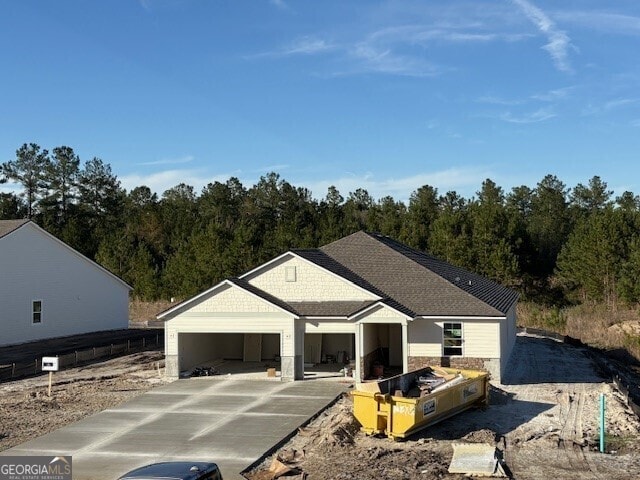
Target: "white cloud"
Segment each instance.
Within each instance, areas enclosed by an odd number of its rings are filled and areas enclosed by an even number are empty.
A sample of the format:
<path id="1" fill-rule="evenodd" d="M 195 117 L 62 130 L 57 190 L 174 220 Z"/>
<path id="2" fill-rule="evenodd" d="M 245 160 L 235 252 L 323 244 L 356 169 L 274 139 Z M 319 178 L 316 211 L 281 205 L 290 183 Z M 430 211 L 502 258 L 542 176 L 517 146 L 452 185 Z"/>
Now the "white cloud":
<path id="1" fill-rule="evenodd" d="M 572 72 L 568 57 L 568 50 L 571 45 L 571 40 L 565 32 L 558 29 L 555 24 L 545 12 L 527 0 L 512 0 L 523 12 L 539 31 L 547 37 L 548 43 L 543 47 L 551 56 L 557 69 L 561 71 L 568 72 Z"/>
<path id="2" fill-rule="evenodd" d="M 280 55 L 312 55 L 328 51 L 334 49 L 335 46 L 325 41 L 326 40 L 310 37 L 304 37 L 297 40 L 279 52 Z"/>
<path id="3" fill-rule="evenodd" d="M 640 98 L 620 98 L 618 99 L 612 100 L 605 103 L 604 108 L 606 110 L 610 110 L 637 104 L 640 103 Z"/>
<path id="4" fill-rule="evenodd" d="M 0 192 L 3 193 L 12 193 L 17 194 L 21 192 L 22 190 L 22 186 L 16 183 L 7 182 L 5 183 L 0 184 Z"/>
<path id="5" fill-rule="evenodd" d="M 283 169 L 284 170 L 288 169 L 291 166 L 287 164 L 274 164 L 272 165 L 268 165 L 254 169 L 252 172 L 257 173 L 264 174 L 272 172 L 280 173 Z"/>
<path id="6" fill-rule="evenodd" d="M 285 2 L 284 0 L 269 0 L 269 3 L 274 6 L 282 10 L 288 10 L 289 7 L 288 6 Z"/>
<path id="7" fill-rule="evenodd" d="M 119 178 L 123 187 L 129 191 L 136 187 L 142 186 L 146 186 L 160 195 L 165 191 L 181 183 L 193 186 L 197 192 L 209 183 L 217 181 L 224 182 L 228 180 L 232 175 L 215 175 L 205 172 L 200 169 L 173 169 L 156 172 L 147 175 L 134 173 L 120 177 Z"/>
<path id="8" fill-rule="evenodd" d="M 464 195 L 472 195 L 479 187 L 484 179 L 496 176 L 487 167 L 464 167 L 462 168 L 454 168 L 428 173 L 422 173 L 396 178 L 379 178 L 369 172 L 361 174 L 346 174 L 336 178 L 317 180 L 309 182 L 299 182 L 310 189 L 316 199 L 324 198 L 327 192 L 328 187 L 332 185 L 336 187 L 345 198 L 352 192 L 359 188 L 365 189 L 376 200 L 388 195 L 398 200 L 407 202 L 411 193 L 420 187 L 427 184 L 436 187 L 442 195 L 450 190 L 455 190 Z"/>
<path id="9" fill-rule="evenodd" d="M 244 57 L 245 59 L 268 58 L 273 58 L 293 56 L 316 55 L 324 53 L 338 48 L 338 46 L 328 42 L 324 39 L 308 36 L 297 39 L 284 47 L 271 51 L 264 52 L 252 55 L 248 55 Z"/>
<path id="10" fill-rule="evenodd" d="M 554 13 L 554 17 L 571 24 L 580 26 L 602 32 L 607 33 L 630 35 L 640 35 L 640 17 L 614 13 L 597 11 L 561 11 Z"/>
<path id="11" fill-rule="evenodd" d="M 523 100 L 518 100 L 506 99 L 499 97 L 491 95 L 486 95 L 476 99 L 476 102 L 490 104 L 494 105 L 511 106 L 519 105 L 523 103 Z"/>
<path id="12" fill-rule="evenodd" d="M 519 124 L 523 124 L 538 123 L 553 118 L 557 116 L 554 112 L 547 108 L 542 108 L 533 112 L 525 114 L 519 115 L 515 115 L 510 112 L 507 112 L 499 116 L 500 119 L 506 122 Z"/>
<path id="13" fill-rule="evenodd" d="M 610 100 L 602 104 L 597 105 L 591 104 L 586 105 L 582 110 L 581 114 L 585 116 L 595 115 L 602 114 L 609 111 L 630 106 L 636 105 L 640 103 L 640 98 L 617 98 L 619 99 Z"/>
<path id="14" fill-rule="evenodd" d="M 349 51 L 350 56 L 356 60 L 356 64 L 351 67 L 351 70 L 340 72 L 340 74 L 349 74 L 367 72 L 372 72 L 404 76 L 423 77 L 429 77 L 436 76 L 442 73 L 442 68 L 423 59 L 414 55 L 400 55 L 394 52 L 389 48 L 381 48 L 362 41 Z"/>
<path id="15" fill-rule="evenodd" d="M 531 98 L 537 100 L 550 102 L 567 98 L 576 88 L 575 86 L 571 86 L 562 88 L 550 90 L 546 92 L 533 95 Z"/>
<path id="16" fill-rule="evenodd" d="M 191 155 L 186 155 L 186 156 L 175 158 L 168 158 L 152 161 L 137 163 L 137 165 L 145 166 L 162 165 L 172 165 L 189 163 L 193 161 L 194 157 Z"/>
<path id="17" fill-rule="evenodd" d="M 532 37 L 531 34 L 504 32 L 487 31 L 487 27 L 479 23 L 457 25 L 440 23 L 436 25 L 406 25 L 382 28 L 370 34 L 369 39 L 373 41 L 397 44 L 420 45 L 425 47 L 436 42 L 463 43 L 485 43 L 499 41 L 513 42 Z"/>

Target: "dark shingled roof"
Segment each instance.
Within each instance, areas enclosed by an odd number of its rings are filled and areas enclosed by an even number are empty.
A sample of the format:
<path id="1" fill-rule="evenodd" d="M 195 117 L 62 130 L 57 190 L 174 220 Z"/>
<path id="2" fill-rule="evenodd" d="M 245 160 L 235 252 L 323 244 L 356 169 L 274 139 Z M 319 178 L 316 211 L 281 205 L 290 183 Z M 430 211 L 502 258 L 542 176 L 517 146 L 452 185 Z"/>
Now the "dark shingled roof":
<path id="1" fill-rule="evenodd" d="M 371 292 L 383 298 L 386 296 L 383 292 L 379 290 L 364 279 L 360 277 L 350 270 L 319 249 L 294 249 L 292 252 L 330 271 L 362 288 Z"/>
<path id="2" fill-rule="evenodd" d="M 518 298 L 518 293 L 497 283 L 413 249 L 383 235 L 358 232 L 324 246 L 320 250 L 358 277 L 373 285 L 377 292 L 383 292 L 387 304 L 406 313 L 411 312 L 416 316 L 504 316 Z"/>
<path id="3" fill-rule="evenodd" d="M 309 317 L 347 317 L 356 313 L 377 302 L 375 299 L 371 301 L 340 301 L 318 302 L 289 302 L 289 305 L 302 316 Z"/>
<path id="4" fill-rule="evenodd" d="M 293 253 L 378 296 L 381 300 L 357 301 L 300 302 L 286 302 L 256 287 L 243 278 L 229 278 L 230 282 L 297 316 L 312 317 L 348 317 L 376 303 L 380 302 L 410 317 L 425 316 L 505 316 L 519 296 L 516 292 L 488 279 L 455 266 L 402 244 L 384 235 L 358 232 L 317 249 L 295 249 Z M 192 300 L 188 300 L 179 305 L 187 305 Z"/>
<path id="5" fill-rule="evenodd" d="M 21 219 L 19 220 L 0 220 L 0 238 L 1 238 L 16 230 L 31 220 L 25 219 Z"/>

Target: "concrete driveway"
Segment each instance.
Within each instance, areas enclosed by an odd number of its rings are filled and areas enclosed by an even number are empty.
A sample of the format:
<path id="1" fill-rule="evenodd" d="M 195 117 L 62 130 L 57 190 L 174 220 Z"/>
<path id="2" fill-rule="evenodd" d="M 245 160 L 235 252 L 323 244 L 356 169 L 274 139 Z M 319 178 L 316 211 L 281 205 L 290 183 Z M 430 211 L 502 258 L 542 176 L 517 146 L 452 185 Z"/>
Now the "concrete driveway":
<path id="1" fill-rule="evenodd" d="M 0 453 L 0 455 L 73 455 L 73 479 L 114 479 L 132 468 L 159 461 L 184 460 L 215 461 L 220 467 L 225 480 L 243 478 L 239 473 L 246 468 L 330 403 L 346 389 L 346 385 L 331 381 L 280 382 L 226 378 L 199 378 L 180 380 L 146 393 L 116 408 L 112 408 Z"/>

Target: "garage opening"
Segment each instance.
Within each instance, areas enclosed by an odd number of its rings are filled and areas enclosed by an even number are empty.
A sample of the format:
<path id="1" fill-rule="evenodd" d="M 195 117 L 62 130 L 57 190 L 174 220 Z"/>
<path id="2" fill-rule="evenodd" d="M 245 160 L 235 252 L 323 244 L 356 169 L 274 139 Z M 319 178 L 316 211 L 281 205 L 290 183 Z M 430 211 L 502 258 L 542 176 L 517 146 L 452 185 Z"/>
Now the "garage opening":
<path id="1" fill-rule="evenodd" d="M 182 376 L 188 376 L 197 367 L 213 367 L 221 374 L 235 373 L 266 372 L 266 368 L 271 367 L 280 370 L 280 334 L 272 333 L 179 333 L 179 368 Z"/>

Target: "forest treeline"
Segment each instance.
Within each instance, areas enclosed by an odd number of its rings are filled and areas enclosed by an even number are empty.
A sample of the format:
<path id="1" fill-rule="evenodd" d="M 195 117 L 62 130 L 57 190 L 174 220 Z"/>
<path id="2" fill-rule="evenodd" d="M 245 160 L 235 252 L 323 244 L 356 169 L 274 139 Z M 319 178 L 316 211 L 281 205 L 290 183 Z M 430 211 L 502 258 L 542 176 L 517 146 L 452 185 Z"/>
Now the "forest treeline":
<path id="1" fill-rule="evenodd" d="M 294 186 L 273 172 L 264 176 L 253 186 L 244 186 L 237 178 L 211 183 L 198 192 L 190 185 L 180 184 L 158 195 L 144 185 L 125 191 L 109 165 L 96 157 L 83 163 L 72 148 L 64 146 L 48 151 L 33 143 L 20 146 L 13 159 L 0 164 L 0 181 L 18 184 L 19 193 L 0 193 L 0 219 L 30 218 L 51 233 L 127 281 L 134 289 L 134 295 L 143 300 L 183 298 L 204 290 L 226 277 L 237 275 L 292 248 L 317 247 L 359 230 L 377 231 L 440 258 L 496 280 L 521 292 L 523 298 L 555 306 L 575 302 L 604 302 L 612 307 L 620 303 L 635 305 L 640 299 L 640 198 L 629 191 L 616 198 L 599 176 L 570 188 L 554 175 L 547 175 L 534 186 L 521 185 L 506 192 L 490 179 L 483 180 L 475 197 L 465 198 L 454 191 L 441 192 L 434 186 L 424 185 L 410 194 L 408 204 L 388 196 L 376 200 L 363 188 L 344 195 L 332 186 L 322 199 L 315 199 L 307 188 Z"/>

